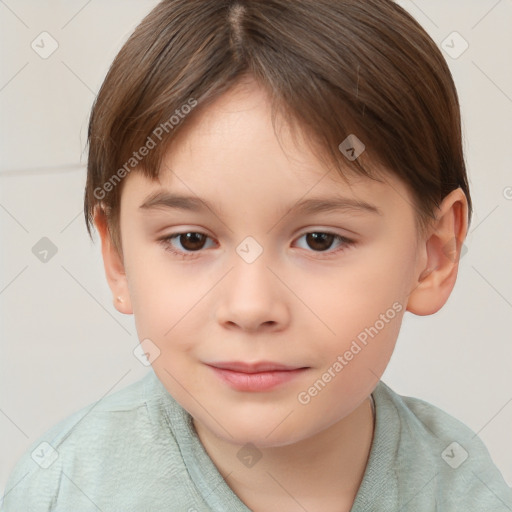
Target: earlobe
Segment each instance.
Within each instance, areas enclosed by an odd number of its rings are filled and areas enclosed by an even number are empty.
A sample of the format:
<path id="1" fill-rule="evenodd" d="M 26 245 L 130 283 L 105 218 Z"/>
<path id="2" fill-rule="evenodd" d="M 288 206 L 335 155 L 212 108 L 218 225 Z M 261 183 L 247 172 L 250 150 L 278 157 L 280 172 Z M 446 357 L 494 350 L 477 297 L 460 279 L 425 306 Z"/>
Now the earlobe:
<path id="1" fill-rule="evenodd" d="M 421 250 L 424 256 L 420 259 L 417 271 L 417 278 L 410 293 L 406 310 L 421 316 L 434 314 L 446 303 L 455 285 L 461 253 L 462 246 L 466 236 L 468 223 L 468 207 L 466 197 L 462 189 L 458 188 L 446 196 L 437 212 L 436 219 L 426 239 L 421 242 Z"/>
<path id="2" fill-rule="evenodd" d="M 113 305 L 118 311 L 124 314 L 133 314 L 130 298 L 126 274 L 122 257 L 114 246 L 108 226 L 106 216 L 104 211 L 101 207 L 97 206 L 94 213 L 94 223 L 101 239 L 102 254 L 106 278 L 113 295 Z"/>

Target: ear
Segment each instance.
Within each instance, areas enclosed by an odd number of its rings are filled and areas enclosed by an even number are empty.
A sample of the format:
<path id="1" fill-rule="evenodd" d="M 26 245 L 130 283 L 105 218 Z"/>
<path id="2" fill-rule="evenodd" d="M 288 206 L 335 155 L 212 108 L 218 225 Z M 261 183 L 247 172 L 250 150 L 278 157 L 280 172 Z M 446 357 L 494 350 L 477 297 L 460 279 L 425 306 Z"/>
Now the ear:
<path id="1" fill-rule="evenodd" d="M 96 206 L 94 214 L 94 223 L 98 231 L 101 238 L 103 260 L 107 282 L 113 294 L 113 303 L 115 308 L 120 312 L 126 314 L 133 314 L 129 292 L 127 279 L 122 258 L 113 244 L 108 226 L 105 212 L 100 206 Z"/>
<path id="2" fill-rule="evenodd" d="M 466 197 L 462 189 L 458 188 L 446 196 L 442 202 L 437 212 L 436 218 L 426 238 L 419 241 L 418 249 L 419 253 L 417 272 L 417 278 L 407 304 L 406 310 L 420 316 L 434 314 L 446 303 L 455 285 L 461 253 L 462 245 L 466 237 L 468 225 L 468 206 Z"/>

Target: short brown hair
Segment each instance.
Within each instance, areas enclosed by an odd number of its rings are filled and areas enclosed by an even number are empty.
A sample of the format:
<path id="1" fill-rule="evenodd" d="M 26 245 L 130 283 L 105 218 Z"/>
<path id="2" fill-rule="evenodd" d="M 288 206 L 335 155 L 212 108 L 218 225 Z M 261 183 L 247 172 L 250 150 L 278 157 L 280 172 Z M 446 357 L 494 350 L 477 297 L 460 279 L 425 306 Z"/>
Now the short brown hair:
<path id="1" fill-rule="evenodd" d="M 279 113 L 293 130 L 295 125 L 307 132 L 321 159 L 335 166 L 343 178 L 347 169 L 376 180 L 378 172 L 362 162 L 378 163 L 403 180 L 413 195 L 420 231 L 427 227 L 441 201 L 450 192 L 460 186 L 466 196 L 470 221 L 472 207 L 462 147 L 460 109 L 456 89 L 448 66 L 438 47 L 419 24 L 401 7 L 389 0 L 163 0 L 147 15 L 124 45 L 112 64 L 92 109 L 88 134 L 89 151 L 84 210 L 89 236 L 96 206 L 102 206 L 114 245 L 122 255 L 119 215 L 122 179 L 132 168 L 152 179 L 158 179 L 162 157 L 173 138 L 195 112 L 189 113 L 192 105 L 204 108 L 249 74 L 267 90 L 272 101 L 272 124 Z M 365 154 L 352 162 L 337 147 L 352 133 L 366 145 Z"/>

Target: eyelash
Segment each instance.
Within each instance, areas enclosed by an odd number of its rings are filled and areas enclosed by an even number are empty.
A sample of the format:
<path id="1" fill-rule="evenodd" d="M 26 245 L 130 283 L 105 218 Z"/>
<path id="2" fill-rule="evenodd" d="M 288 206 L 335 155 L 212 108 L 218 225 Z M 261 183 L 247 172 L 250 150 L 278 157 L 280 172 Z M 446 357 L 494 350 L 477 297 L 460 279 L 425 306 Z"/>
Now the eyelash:
<path id="1" fill-rule="evenodd" d="M 197 257 L 202 251 L 202 248 L 196 251 L 186 252 L 179 251 L 174 248 L 171 243 L 172 240 L 182 235 L 190 233 L 202 235 L 209 238 L 206 234 L 194 231 L 184 231 L 177 233 L 173 233 L 159 240 L 159 241 L 163 246 L 165 250 L 182 259 L 188 259 Z M 352 240 L 332 232 L 326 231 L 310 231 L 302 234 L 298 239 L 299 239 L 311 233 L 320 234 L 332 235 L 336 241 L 343 243 L 339 248 L 332 251 L 327 250 L 325 251 L 307 251 L 310 252 L 317 253 L 321 255 L 328 254 L 328 257 L 341 253 L 354 245 L 355 241 Z M 320 256 L 324 258 L 327 256 Z"/>

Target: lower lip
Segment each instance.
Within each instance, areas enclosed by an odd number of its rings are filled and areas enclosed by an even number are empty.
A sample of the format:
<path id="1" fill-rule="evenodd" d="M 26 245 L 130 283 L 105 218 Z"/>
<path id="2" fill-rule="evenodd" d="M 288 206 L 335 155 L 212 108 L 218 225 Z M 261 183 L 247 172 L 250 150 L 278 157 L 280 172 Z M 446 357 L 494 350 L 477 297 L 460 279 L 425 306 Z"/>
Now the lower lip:
<path id="1" fill-rule="evenodd" d="M 256 392 L 267 391 L 286 383 L 294 379 L 307 369 L 303 368 L 293 370 L 281 371 L 270 371 L 254 373 L 246 373 L 214 367 L 210 368 L 225 382 L 237 390 L 242 391 L 249 391 Z"/>

